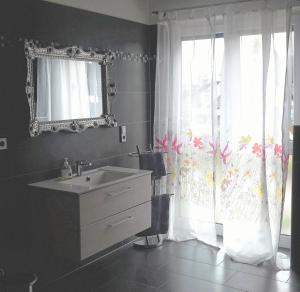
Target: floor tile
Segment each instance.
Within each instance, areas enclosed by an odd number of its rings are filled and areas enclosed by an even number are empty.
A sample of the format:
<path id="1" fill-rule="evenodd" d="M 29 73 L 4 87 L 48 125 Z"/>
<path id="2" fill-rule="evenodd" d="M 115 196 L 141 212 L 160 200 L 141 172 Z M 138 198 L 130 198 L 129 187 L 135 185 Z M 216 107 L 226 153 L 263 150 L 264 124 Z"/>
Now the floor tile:
<path id="1" fill-rule="evenodd" d="M 263 264 L 258 266 L 240 263 L 234 262 L 230 257 L 226 255 L 224 258 L 224 261 L 219 264 L 220 267 L 225 267 L 223 268 L 228 269 L 247 273 L 251 274 L 284 282 L 288 281 L 288 280 L 290 276 L 290 271 L 281 271 L 277 269 L 274 266 L 271 262 L 267 262 Z"/>
<path id="2" fill-rule="evenodd" d="M 207 292 L 235 292 L 240 291 L 240 290 L 222 285 L 216 284 L 198 279 L 193 278 L 181 275 L 177 275 L 173 274 L 175 275 L 170 276 L 169 280 L 165 285 L 161 286 L 161 289 L 171 292 L 196 292 L 200 291 Z"/>
<path id="3" fill-rule="evenodd" d="M 273 280 L 266 278 L 240 272 L 238 272 L 224 284 L 228 286 L 250 292 L 300 292 L 299 288 L 282 282 Z"/>
<path id="4" fill-rule="evenodd" d="M 157 292 L 158 290 L 157 288 L 139 283 L 137 282 L 119 279 L 120 278 L 116 278 L 106 285 L 92 290 L 91 292 Z"/>
<path id="5" fill-rule="evenodd" d="M 163 247 L 159 247 L 159 248 L 147 250 L 143 250 L 134 248 L 131 248 L 118 255 L 118 259 L 124 264 L 127 264 L 131 266 L 141 266 L 153 268 L 161 267 L 167 263 L 169 259 L 173 257 L 174 256 L 167 252 L 166 253 L 164 248 Z"/>
<path id="6" fill-rule="evenodd" d="M 179 243 L 175 242 L 177 243 L 169 244 L 168 246 L 164 247 L 163 251 L 174 256 L 174 257 L 183 258 L 188 260 L 192 260 L 198 262 L 205 263 L 213 265 L 217 265 L 221 263 L 224 259 L 225 254 L 220 250 L 216 248 L 211 247 L 207 248 L 201 248 L 194 246 Z"/>
<path id="7" fill-rule="evenodd" d="M 181 258 L 174 258 L 168 262 L 165 266 L 160 269 L 161 272 L 165 269 L 172 272 L 200 279 L 215 283 L 222 284 L 226 281 L 236 273 L 236 271 L 231 270 L 216 266 L 183 259 Z"/>
<path id="8" fill-rule="evenodd" d="M 188 245 L 200 248 L 204 248 L 209 249 L 212 247 L 198 240 L 194 239 L 193 240 L 189 240 L 178 242 L 168 241 L 167 240 L 168 244 L 173 244 Z"/>
<path id="9" fill-rule="evenodd" d="M 148 250 L 139 250 L 129 246 L 97 261 L 72 274 L 41 289 L 35 290 L 35 292 L 158 292 L 226 292 L 242 291 L 257 292 L 291 292 L 300 291 L 300 279 L 294 274 L 287 271 L 279 271 L 269 262 L 259 266 L 248 265 L 234 262 L 220 250 L 213 248 L 198 241 L 190 241 L 186 242 L 166 242 L 162 247 Z"/>
<path id="10" fill-rule="evenodd" d="M 199 246 L 201 247 L 202 245 L 198 240 L 194 239 L 195 240 L 191 240 L 183 241 L 182 244 L 191 245 L 189 246 L 199 247 Z"/>
<path id="11" fill-rule="evenodd" d="M 98 268 L 95 264 L 90 267 L 86 267 L 88 268 L 81 271 L 78 271 L 60 280 L 54 282 L 50 284 L 45 287 L 40 289 L 41 292 L 84 292 L 88 292 L 97 287 L 105 285 L 111 281 L 115 276 L 115 275 L 108 270 L 103 269 L 100 264 Z"/>
<path id="12" fill-rule="evenodd" d="M 141 263 L 140 265 L 129 265 L 125 262 L 120 262 L 119 264 L 113 265 L 109 267 L 109 273 L 113 273 L 117 277 L 124 280 L 132 281 L 151 286 L 158 287 L 164 284 L 168 279 L 169 273 L 166 269 L 161 271 L 159 268 L 151 268 L 147 267 Z"/>

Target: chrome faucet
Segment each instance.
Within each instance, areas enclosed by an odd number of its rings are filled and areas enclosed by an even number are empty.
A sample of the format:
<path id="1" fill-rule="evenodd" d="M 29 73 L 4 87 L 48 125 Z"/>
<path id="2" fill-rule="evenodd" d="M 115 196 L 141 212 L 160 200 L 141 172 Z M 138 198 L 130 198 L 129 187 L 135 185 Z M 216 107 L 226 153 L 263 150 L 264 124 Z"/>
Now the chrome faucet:
<path id="1" fill-rule="evenodd" d="M 78 160 L 80 161 L 76 161 L 76 170 L 77 176 L 81 176 L 82 174 L 82 170 L 83 166 L 92 166 L 92 163 L 86 160 Z"/>

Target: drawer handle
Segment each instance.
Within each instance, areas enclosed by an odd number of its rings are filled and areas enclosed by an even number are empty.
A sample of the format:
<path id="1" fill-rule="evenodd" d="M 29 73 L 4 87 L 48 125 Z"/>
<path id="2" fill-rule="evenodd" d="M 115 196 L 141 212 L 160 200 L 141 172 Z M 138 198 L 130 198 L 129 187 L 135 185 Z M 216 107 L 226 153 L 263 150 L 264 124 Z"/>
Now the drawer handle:
<path id="1" fill-rule="evenodd" d="M 109 193 L 107 193 L 107 196 L 111 197 L 115 197 L 123 194 L 127 192 L 132 190 L 132 188 L 130 187 L 128 187 L 124 189 L 117 192 Z"/>
<path id="2" fill-rule="evenodd" d="M 117 222 L 113 223 L 107 225 L 107 227 L 111 228 L 116 227 L 120 225 L 129 221 L 133 220 L 135 218 L 132 216 L 128 216 L 128 217 L 121 220 Z"/>

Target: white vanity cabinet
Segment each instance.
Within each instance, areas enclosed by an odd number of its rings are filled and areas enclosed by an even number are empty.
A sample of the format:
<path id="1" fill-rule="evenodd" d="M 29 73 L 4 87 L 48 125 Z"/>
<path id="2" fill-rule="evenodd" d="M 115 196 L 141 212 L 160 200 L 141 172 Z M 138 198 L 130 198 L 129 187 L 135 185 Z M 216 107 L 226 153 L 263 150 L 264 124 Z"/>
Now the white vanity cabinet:
<path id="1" fill-rule="evenodd" d="M 42 214 L 46 217 L 47 227 L 51 244 L 56 255 L 69 258 L 76 261 L 85 259 L 150 227 L 151 225 L 151 172 L 147 171 L 113 167 L 106 167 L 91 171 L 83 174 L 83 181 L 90 179 L 90 176 L 100 171 L 118 171 L 129 172 L 130 175 L 109 182 L 101 183 L 90 186 L 87 183 L 83 184 L 62 183 L 57 179 L 36 183 L 30 185 L 31 193 L 34 202 L 39 202 L 39 208 L 43 208 Z"/>

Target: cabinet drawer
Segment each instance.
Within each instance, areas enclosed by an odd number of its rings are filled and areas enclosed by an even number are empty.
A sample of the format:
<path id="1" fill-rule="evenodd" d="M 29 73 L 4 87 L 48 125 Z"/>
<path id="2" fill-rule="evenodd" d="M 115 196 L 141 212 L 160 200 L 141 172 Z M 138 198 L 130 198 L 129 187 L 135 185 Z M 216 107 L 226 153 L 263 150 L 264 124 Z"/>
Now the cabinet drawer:
<path id="1" fill-rule="evenodd" d="M 80 210 L 80 225 L 83 226 L 105 218 L 151 200 L 151 175 L 146 175 L 141 177 L 116 184 L 109 187 L 96 190 L 87 194 L 82 195 L 80 198 L 80 202 L 79 206 Z"/>
<path id="2" fill-rule="evenodd" d="M 100 221 L 81 228 L 81 259 L 86 258 L 110 246 L 128 238 L 150 227 L 151 225 L 151 202 L 148 202 L 130 209 Z"/>

